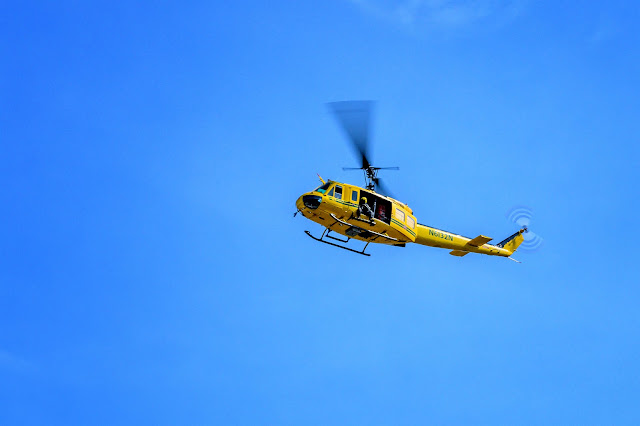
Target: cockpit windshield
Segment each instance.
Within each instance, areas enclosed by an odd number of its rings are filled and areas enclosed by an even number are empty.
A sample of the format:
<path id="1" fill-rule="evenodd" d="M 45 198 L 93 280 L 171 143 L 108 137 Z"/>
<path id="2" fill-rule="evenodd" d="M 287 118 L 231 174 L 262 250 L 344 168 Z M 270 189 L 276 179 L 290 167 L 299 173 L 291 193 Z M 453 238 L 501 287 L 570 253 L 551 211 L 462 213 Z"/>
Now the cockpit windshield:
<path id="1" fill-rule="evenodd" d="M 327 189 L 330 187 L 331 183 L 329 182 L 327 182 L 315 190 L 315 192 L 318 192 L 322 194 L 325 194 Z"/>

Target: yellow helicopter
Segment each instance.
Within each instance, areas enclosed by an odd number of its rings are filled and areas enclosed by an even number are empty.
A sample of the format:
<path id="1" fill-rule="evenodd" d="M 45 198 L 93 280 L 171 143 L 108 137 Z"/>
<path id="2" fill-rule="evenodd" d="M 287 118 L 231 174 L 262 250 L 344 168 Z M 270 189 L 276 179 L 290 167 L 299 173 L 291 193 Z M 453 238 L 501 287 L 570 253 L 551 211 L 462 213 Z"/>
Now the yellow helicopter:
<path id="1" fill-rule="evenodd" d="M 343 168 L 343 170 L 364 170 L 366 184 L 365 188 L 354 185 L 322 179 L 319 175 L 322 185 L 315 189 L 302 195 L 297 199 L 295 216 L 299 213 L 305 217 L 324 226 L 325 230 L 319 238 L 306 231 L 307 235 L 317 241 L 370 257 L 365 251 L 370 243 L 384 244 L 401 247 L 405 247 L 407 243 L 415 243 L 428 246 L 449 249 L 451 255 L 463 257 L 469 253 L 475 253 L 505 257 L 521 263 L 510 257 L 524 240 L 523 233 L 527 232 L 526 226 L 497 244 L 487 244 L 493 239 L 483 235 L 471 238 L 419 223 L 408 205 L 390 197 L 381 180 L 377 175 L 380 170 L 398 170 L 398 167 L 373 167 L 368 160 L 368 136 L 372 105 L 372 101 L 347 101 L 330 103 L 329 107 L 336 117 L 361 158 L 362 166 L 357 168 Z M 353 239 L 367 243 L 361 251 L 326 240 L 328 239 L 346 244 Z M 345 239 L 331 234 L 341 234 Z"/>

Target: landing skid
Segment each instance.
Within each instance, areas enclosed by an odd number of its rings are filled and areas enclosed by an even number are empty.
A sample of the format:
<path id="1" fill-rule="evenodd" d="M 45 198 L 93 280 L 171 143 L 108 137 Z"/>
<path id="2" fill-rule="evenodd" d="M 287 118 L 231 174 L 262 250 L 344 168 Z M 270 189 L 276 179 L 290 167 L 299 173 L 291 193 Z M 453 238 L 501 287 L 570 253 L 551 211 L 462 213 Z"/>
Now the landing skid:
<path id="1" fill-rule="evenodd" d="M 347 247 L 330 242 L 323 239 L 325 236 L 332 239 L 347 243 L 348 239 L 345 241 L 328 235 L 327 230 L 329 229 L 325 229 L 325 230 L 320 238 L 314 237 L 308 230 L 303 231 L 310 237 L 317 241 L 330 245 L 349 251 L 370 257 L 370 253 L 365 253 L 365 251 L 370 242 L 367 242 L 362 251 L 358 251 Z"/>

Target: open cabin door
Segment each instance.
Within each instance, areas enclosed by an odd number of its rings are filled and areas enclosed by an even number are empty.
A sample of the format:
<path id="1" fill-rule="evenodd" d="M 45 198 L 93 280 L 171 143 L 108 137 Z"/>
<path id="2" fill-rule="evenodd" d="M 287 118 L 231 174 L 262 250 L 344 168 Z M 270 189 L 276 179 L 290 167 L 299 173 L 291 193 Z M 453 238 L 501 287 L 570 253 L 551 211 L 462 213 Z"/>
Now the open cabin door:
<path id="1" fill-rule="evenodd" d="M 363 210 L 362 206 L 365 204 L 365 198 L 367 204 L 373 213 L 374 219 L 379 220 L 387 224 L 389 224 L 391 220 L 392 209 L 392 203 L 385 199 L 380 197 L 376 194 L 371 192 L 362 190 L 360 195 L 360 199 L 357 205 Z"/>

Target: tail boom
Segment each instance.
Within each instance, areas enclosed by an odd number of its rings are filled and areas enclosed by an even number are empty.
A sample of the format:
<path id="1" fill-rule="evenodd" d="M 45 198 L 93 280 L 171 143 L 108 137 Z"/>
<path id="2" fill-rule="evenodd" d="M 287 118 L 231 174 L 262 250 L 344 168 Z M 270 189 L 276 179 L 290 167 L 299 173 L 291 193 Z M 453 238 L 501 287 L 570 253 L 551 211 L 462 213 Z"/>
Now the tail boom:
<path id="1" fill-rule="evenodd" d="M 508 257 L 512 254 L 522 242 L 523 238 L 522 234 L 527 231 L 525 227 L 496 245 L 488 244 L 491 238 L 481 235 L 472 239 L 467 237 L 427 226 L 418 223 L 416 227 L 417 233 L 415 243 L 428 246 L 448 249 L 452 250 L 451 254 L 457 256 L 463 256 L 470 252 L 488 255 Z"/>

